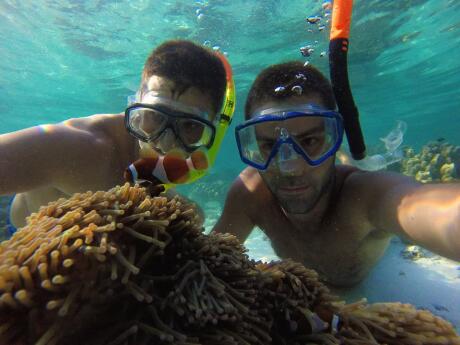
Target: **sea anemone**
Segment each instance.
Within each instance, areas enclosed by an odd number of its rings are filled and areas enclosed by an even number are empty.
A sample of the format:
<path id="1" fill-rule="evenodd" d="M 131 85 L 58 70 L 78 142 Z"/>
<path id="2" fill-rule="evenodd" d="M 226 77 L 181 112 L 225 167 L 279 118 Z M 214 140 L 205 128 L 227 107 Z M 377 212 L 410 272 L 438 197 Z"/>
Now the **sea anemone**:
<path id="1" fill-rule="evenodd" d="M 10 239 L 0 244 L 0 344 L 18 345 L 85 344 L 89 345 L 146 344 L 218 345 L 251 344 L 460 344 L 460 340 L 449 323 L 425 311 L 418 311 L 409 305 L 397 304 L 380 304 L 368 305 L 364 302 L 349 305 L 339 302 L 319 280 L 316 272 L 290 260 L 266 264 L 249 260 L 243 247 L 234 236 L 227 234 L 204 235 L 194 206 L 179 197 L 149 196 L 144 188 L 126 184 L 104 192 L 76 194 L 69 199 L 60 199 L 45 206 L 28 218 L 27 224 Z"/>

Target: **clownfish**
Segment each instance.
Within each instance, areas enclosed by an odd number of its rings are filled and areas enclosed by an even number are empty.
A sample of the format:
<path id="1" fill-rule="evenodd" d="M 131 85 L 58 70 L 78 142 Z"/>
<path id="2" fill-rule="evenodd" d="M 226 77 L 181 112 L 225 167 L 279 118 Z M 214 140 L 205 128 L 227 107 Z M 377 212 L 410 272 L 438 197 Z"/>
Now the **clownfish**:
<path id="1" fill-rule="evenodd" d="M 165 155 L 159 155 L 141 158 L 133 163 L 125 170 L 124 175 L 125 180 L 132 183 L 139 180 L 148 181 L 155 185 L 160 184 L 179 183 L 183 183 L 187 181 L 190 172 L 195 170 L 199 171 L 208 169 L 208 161 L 205 153 L 199 151 L 195 151 L 187 158 L 176 152 L 172 152 Z"/>

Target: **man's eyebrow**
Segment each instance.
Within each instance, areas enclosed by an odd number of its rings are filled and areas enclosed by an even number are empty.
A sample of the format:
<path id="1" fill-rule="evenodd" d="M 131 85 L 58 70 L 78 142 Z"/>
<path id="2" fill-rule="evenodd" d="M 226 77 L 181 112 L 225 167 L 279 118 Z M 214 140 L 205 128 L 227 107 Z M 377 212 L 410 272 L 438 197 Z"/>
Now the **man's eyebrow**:
<path id="1" fill-rule="evenodd" d="M 296 136 L 302 137 L 316 133 L 325 131 L 324 127 L 326 126 L 322 125 L 319 125 L 315 127 L 314 127 L 303 132 L 299 134 L 292 134 Z M 258 135 L 256 132 L 256 136 L 257 140 L 267 140 L 265 141 L 276 140 L 277 138 L 277 136 L 273 137 L 263 136 L 265 135 Z"/>
<path id="2" fill-rule="evenodd" d="M 319 125 L 299 134 L 294 134 L 297 136 L 304 136 L 313 134 L 319 132 L 324 132 L 325 130 L 325 128 L 324 123 L 323 125 Z"/>

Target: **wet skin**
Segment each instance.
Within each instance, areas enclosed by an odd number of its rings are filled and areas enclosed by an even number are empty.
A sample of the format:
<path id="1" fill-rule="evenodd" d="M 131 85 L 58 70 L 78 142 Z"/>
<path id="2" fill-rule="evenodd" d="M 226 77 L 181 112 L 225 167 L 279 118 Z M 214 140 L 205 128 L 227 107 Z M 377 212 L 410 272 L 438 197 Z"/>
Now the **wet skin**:
<path id="1" fill-rule="evenodd" d="M 324 280 L 335 286 L 345 286 L 352 285 L 363 279 L 386 249 L 391 235 L 376 230 L 360 216 L 359 211 L 353 205 L 353 200 L 347 192 L 347 180 L 357 169 L 345 166 L 335 166 L 333 156 L 319 166 L 311 166 L 299 155 L 296 160 L 291 160 L 288 172 L 282 172 L 274 160 L 266 171 L 260 172 L 248 166 L 239 176 L 232 189 L 238 189 L 245 205 L 250 205 L 247 214 L 253 225 L 261 228 L 270 240 L 273 248 L 280 258 L 291 258 L 317 271 Z M 312 119 L 298 118 L 284 125 L 288 132 L 304 140 L 304 147 L 313 153 L 320 151 L 323 140 L 319 139 L 324 131 L 319 122 Z M 261 128 L 257 134 L 259 147 L 263 152 L 266 146 L 267 156 L 270 144 L 276 141 L 276 133 L 270 125 Z M 262 105 L 262 109 L 285 105 L 287 107 L 311 103 L 321 105 L 320 97 L 311 96 L 283 103 L 268 102 Z M 222 218 L 215 229 L 223 225 Z M 241 239 L 250 234 L 239 234 Z"/>
<path id="2" fill-rule="evenodd" d="M 354 285 L 363 279 L 385 251 L 391 237 L 390 233 L 377 230 L 362 216 L 362 210 L 357 207 L 353 201 L 352 182 L 347 180 L 353 179 L 353 174 L 358 172 L 355 168 L 347 166 L 336 166 L 335 171 L 335 179 L 332 190 L 328 193 L 327 197 L 319 201 L 328 205 L 323 214 L 314 209 L 304 215 L 291 215 L 286 212 L 268 188 L 257 170 L 247 167 L 240 175 L 232 187 L 240 190 L 239 197 L 240 203 L 248 205 L 246 214 L 254 225 L 262 229 L 269 239 L 277 255 L 282 258 L 291 258 L 317 271 L 326 282 L 335 287 L 345 287 Z M 289 196 L 293 203 L 297 198 L 301 202 L 309 197 L 308 191 L 296 191 Z M 242 240 L 249 235 L 234 233 Z"/>
<path id="3" fill-rule="evenodd" d="M 7 134 L 0 135 L 0 194 L 16 194 L 12 207 L 11 220 L 16 227 L 25 226 L 25 218 L 41 206 L 62 197 L 68 197 L 74 193 L 90 190 L 106 190 L 118 184 L 124 183 L 123 173 L 127 166 L 139 158 L 139 142 L 127 132 L 124 126 L 124 114 L 99 114 L 81 118 L 71 119 L 55 125 L 46 125 L 46 132 L 39 127 L 34 127 Z M 146 92 L 150 92 L 162 97 L 178 101 L 188 106 L 199 108 L 213 116 L 215 112 L 212 108 L 209 96 L 192 87 L 181 94 L 177 94 L 175 85 L 170 80 L 153 75 L 146 82 Z M 178 146 L 174 134 L 169 132 L 160 138 L 157 144 L 165 150 Z"/>

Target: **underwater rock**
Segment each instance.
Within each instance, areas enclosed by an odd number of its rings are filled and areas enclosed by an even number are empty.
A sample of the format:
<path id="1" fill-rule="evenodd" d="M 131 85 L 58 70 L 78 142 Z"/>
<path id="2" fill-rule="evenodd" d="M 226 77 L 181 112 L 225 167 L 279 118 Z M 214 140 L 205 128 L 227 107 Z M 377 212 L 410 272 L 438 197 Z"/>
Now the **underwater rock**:
<path id="1" fill-rule="evenodd" d="M 403 258 L 413 261 L 415 261 L 419 259 L 427 257 L 427 255 L 419 246 L 413 245 L 408 245 L 405 249 L 401 251 L 401 254 Z"/>
<path id="2" fill-rule="evenodd" d="M 210 345 L 319 344 L 460 344 L 460 340 L 450 323 L 424 310 L 417 310 L 412 306 L 399 303 L 380 303 L 368 305 L 365 300 L 347 305 L 337 300 L 319 280 L 316 272 L 290 260 L 266 263 L 249 260 L 243 247 L 234 236 L 227 234 L 203 235 L 198 214 L 193 206 L 179 197 L 148 196 L 145 189 L 126 184 L 104 192 L 82 193 L 50 203 L 28 218 L 26 226 L 15 233 L 12 238 L 0 244 L 0 344 L 20 345 L 83 344 L 87 345 L 146 344 Z"/>
<path id="3" fill-rule="evenodd" d="M 460 176 L 460 146 L 455 146 L 444 141 L 431 141 L 422 147 L 419 153 L 416 153 L 414 149 L 406 146 L 403 150 L 403 158 L 398 168 L 404 174 L 410 176 L 414 176 L 416 180 L 424 183 L 434 181 L 438 181 L 447 182 L 457 180 Z"/>
<path id="4" fill-rule="evenodd" d="M 440 169 L 441 179 L 443 181 L 449 181 L 455 179 L 453 178 L 455 171 L 455 164 L 453 163 L 446 163 L 442 165 Z"/>

